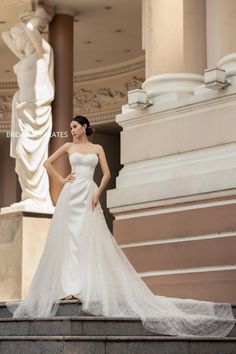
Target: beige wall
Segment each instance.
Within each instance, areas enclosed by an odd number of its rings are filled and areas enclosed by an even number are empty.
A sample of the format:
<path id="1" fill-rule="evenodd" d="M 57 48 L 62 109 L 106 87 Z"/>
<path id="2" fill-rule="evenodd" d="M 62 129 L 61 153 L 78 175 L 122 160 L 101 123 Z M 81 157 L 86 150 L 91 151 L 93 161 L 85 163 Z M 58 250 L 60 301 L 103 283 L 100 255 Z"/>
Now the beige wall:
<path id="1" fill-rule="evenodd" d="M 133 119 L 134 123 L 130 129 L 124 129 L 121 135 L 121 163 L 126 163 L 170 155 L 215 146 L 236 141 L 236 106 L 229 98 L 229 102 L 222 103 L 221 107 L 214 105 L 203 104 L 201 108 L 196 107 L 194 111 L 187 108 L 182 110 L 166 111 L 162 113 L 156 113 L 151 117 L 147 115 L 146 120 L 144 112 L 141 120 L 147 124 L 140 124 L 140 120 L 137 115 L 137 124 L 135 124 L 135 119 Z"/>

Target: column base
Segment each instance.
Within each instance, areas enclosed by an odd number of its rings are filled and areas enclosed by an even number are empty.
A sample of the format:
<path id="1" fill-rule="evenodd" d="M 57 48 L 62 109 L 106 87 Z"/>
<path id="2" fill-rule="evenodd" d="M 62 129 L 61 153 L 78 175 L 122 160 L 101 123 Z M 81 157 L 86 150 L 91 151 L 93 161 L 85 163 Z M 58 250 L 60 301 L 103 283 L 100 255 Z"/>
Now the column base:
<path id="1" fill-rule="evenodd" d="M 166 102 L 173 101 L 184 98 L 190 96 L 194 94 L 194 87 L 201 85 L 204 81 L 203 75 L 194 74 L 190 73 L 169 73 L 167 74 L 162 74 L 153 76 L 149 78 L 143 83 L 142 87 L 148 94 L 148 98 L 150 98 L 154 104 L 157 103 L 157 104 Z"/>
<path id="2" fill-rule="evenodd" d="M 107 191 L 107 204 L 110 209 L 134 205 L 152 202 L 162 201 L 175 198 L 193 197 L 195 195 L 207 193 L 218 192 L 236 189 L 236 144 L 233 143 L 220 146 L 169 156 L 126 164 L 120 172 L 117 178 L 116 189 Z"/>
<path id="3" fill-rule="evenodd" d="M 236 53 L 231 53 L 223 57 L 218 61 L 217 66 L 218 67 L 223 68 L 226 72 L 226 78 L 236 77 Z"/>

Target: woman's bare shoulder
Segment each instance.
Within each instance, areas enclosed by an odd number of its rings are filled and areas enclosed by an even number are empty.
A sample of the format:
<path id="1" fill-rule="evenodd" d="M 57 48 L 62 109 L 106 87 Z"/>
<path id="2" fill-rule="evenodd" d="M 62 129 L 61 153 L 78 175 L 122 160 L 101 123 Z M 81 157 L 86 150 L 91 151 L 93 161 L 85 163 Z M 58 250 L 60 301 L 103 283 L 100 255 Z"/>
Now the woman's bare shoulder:
<path id="1" fill-rule="evenodd" d="M 67 142 L 63 144 L 63 146 L 68 147 L 73 145 L 73 143 L 71 142 Z"/>
<path id="2" fill-rule="evenodd" d="M 92 147 L 98 151 L 104 150 L 103 149 L 102 145 L 98 144 L 93 144 L 90 146 L 94 146 Z"/>
<path id="3" fill-rule="evenodd" d="M 63 147 L 66 152 L 68 152 L 71 147 L 73 144 L 72 142 L 67 142 L 63 144 Z"/>

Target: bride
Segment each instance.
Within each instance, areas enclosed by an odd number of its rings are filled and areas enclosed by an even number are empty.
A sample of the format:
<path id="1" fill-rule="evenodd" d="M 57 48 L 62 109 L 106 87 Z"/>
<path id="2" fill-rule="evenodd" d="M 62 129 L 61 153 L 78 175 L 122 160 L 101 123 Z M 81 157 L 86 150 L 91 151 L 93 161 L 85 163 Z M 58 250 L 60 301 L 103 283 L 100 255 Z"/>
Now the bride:
<path id="1" fill-rule="evenodd" d="M 103 147 L 97 144 L 90 143 L 87 136 L 91 135 L 93 131 L 87 118 L 83 116 L 75 116 L 70 124 L 73 141 L 62 146 L 45 161 L 44 165 L 48 173 L 64 184 L 56 205 L 41 258 L 26 296 L 20 301 L 13 301 L 5 303 L 9 310 L 13 313 L 13 317 L 44 317 L 55 316 L 61 299 L 70 296 L 80 299 L 83 311 L 94 315 L 126 317 L 139 317 L 147 330 L 160 334 L 183 336 L 226 336 L 235 325 L 235 321 L 230 304 L 226 303 L 218 303 L 154 295 L 135 270 L 108 229 L 100 203 L 99 198 L 110 178 L 110 173 Z M 71 167 L 71 173 L 64 179 L 51 164 L 64 154 L 68 155 Z M 93 173 L 99 161 L 103 172 L 103 177 L 99 186 L 93 181 Z"/>

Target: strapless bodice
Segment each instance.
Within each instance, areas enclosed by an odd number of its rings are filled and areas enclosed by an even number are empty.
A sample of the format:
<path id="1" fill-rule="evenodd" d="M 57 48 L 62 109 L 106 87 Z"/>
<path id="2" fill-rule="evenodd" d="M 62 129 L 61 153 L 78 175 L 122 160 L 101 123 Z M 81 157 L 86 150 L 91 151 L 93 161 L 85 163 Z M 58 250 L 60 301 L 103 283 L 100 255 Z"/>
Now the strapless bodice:
<path id="1" fill-rule="evenodd" d="M 89 154 L 84 154 L 76 151 L 70 154 L 69 157 L 71 168 L 71 173 L 73 173 L 74 172 L 76 177 L 91 178 L 93 178 L 94 172 L 95 169 L 98 162 L 98 158 L 97 154 L 93 153 Z"/>

